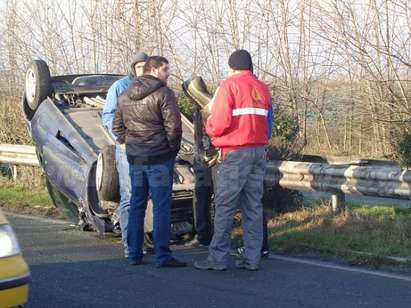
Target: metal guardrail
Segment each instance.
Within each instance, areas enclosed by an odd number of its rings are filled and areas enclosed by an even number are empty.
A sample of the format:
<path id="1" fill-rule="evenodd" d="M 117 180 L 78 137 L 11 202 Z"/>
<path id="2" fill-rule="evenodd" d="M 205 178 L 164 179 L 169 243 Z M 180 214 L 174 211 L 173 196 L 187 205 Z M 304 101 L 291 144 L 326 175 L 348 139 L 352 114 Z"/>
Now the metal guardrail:
<path id="1" fill-rule="evenodd" d="M 284 188 L 301 191 L 314 192 L 328 192 L 332 193 L 332 202 L 334 210 L 337 212 L 344 210 L 345 194 L 382 197 L 387 197 L 411 200 L 411 169 L 402 168 L 398 166 L 374 166 L 342 165 L 332 165 L 325 163 L 314 163 L 290 161 L 271 161 L 268 165 L 265 181 L 268 185 L 279 185 Z"/>
<path id="2" fill-rule="evenodd" d="M 344 210 L 345 194 L 369 196 L 386 197 L 411 200 L 411 169 L 402 168 L 398 166 L 390 165 L 373 165 L 341 164 L 315 163 L 291 161 L 270 161 L 268 165 L 265 181 L 268 185 L 279 185 L 284 188 L 301 191 L 314 192 L 328 192 L 332 193 L 332 201 L 333 207 L 336 212 Z M 20 145 L 0 144 L 0 163 L 8 163 L 14 165 L 24 165 L 39 166 L 39 164 L 34 146 Z"/>
<path id="3" fill-rule="evenodd" d="M 20 165 L 39 166 L 38 158 L 37 157 L 34 146 L 24 145 L 4 144 L 0 144 L 0 163 L 6 163 L 14 165 Z"/>

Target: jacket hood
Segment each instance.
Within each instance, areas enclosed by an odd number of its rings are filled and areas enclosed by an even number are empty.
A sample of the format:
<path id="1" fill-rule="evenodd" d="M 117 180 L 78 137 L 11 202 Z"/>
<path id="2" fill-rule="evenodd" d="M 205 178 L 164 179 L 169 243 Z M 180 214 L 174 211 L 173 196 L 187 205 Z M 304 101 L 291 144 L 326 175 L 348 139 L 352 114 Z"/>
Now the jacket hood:
<path id="1" fill-rule="evenodd" d="M 129 68 L 129 78 L 131 79 L 135 77 L 136 77 L 135 65 L 139 62 L 146 62 L 148 58 L 148 56 L 146 53 L 142 52 L 138 52 L 133 58 Z"/>
<path id="2" fill-rule="evenodd" d="M 149 75 L 142 75 L 144 76 L 137 77 L 133 80 L 132 84 L 127 92 L 128 97 L 132 100 L 140 100 L 146 97 L 154 92 L 160 88 L 166 86 L 164 82 L 157 78 L 153 76 Z"/>

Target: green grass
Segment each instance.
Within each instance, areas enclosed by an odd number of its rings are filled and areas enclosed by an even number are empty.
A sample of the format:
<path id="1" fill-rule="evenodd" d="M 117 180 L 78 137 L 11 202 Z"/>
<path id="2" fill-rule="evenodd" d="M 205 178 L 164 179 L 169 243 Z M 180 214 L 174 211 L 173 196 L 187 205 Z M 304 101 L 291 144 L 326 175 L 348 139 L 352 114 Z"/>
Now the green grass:
<path id="1" fill-rule="evenodd" d="M 353 264 L 364 264 L 375 267 L 384 266 L 393 266 L 403 268 L 411 268 L 411 206 L 399 206 L 386 204 L 376 206 L 347 204 L 346 213 L 335 215 L 328 204 L 317 202 L 305 203 L 304 208 L 295 212 L 280 214 L 269 221 L 269 242 L 272 252 L 283 253 L 290 255 L 316 256 L 327 259 L 334 258 Z M 235 228 L 233 238 L 237 245 L 241 245 L 242 232 L 240 228 Z"/>
<path id="2" fill-rule="evenodd" d="M 0 206 L 3 210 L 35 215 L 59 217 L 59 216 L 50 199 L 46 188 L 41 186 L 39 187 L 27 187 L 9 180 L 5 177 L 0 177 Z"/>
<path id="3" fill-rule="evenodd" d="M 24 204 L 28 206 L 36 205 L 45 206 L 50 206 L 50 200 L 47 192 L 43 189 L 32 189 L 28 190 L 22 187 L 16 186 L 10 186 L 8 187 L 1 187 L 0 192 L 0 203 L 8 203 L 12 205 L 19 204 Z"/>
<path id="4" fill-rule="evenodd" d="M 381 259 L 393 257 L 401 257 L 411 260 L 411 209 L 398 207 L 391 205 L 370 206 L 366 205 L 356 205 L 348 204 L 346 214 L 334 215 L 329 207 L 323 204 L 314 203 L 297 212 L 280 215 L 269 222 L 269 239 L 272 250 L 293 254 L 304 254 L 311 253 L 323 256 L 339 256 L 352 261 L 360 256 L 375 260 L 376 258 Z M 379 259 L 379 263 L 384 263 Z"/>
<path id="5" fill-rule="evenodd" d="M 402 257 L 411 258 L 411 247 L 404 246 L 400 243 L 391 243 L 378 238 L 356 238 L 351 236 L 334 234 L 327 235 L 321 234 L 316 234 L 304 232 L 292 232 L 292 231 L 277 237 L 271 231 L 271 236 L 270 243 L 274 250 L 279 249 L 285 251 L 294 252 L 316 250 L 325 252 L 334 253 L 337 255 L 352 252 L 362 252 L 375 255 L 389 257 Z"/>

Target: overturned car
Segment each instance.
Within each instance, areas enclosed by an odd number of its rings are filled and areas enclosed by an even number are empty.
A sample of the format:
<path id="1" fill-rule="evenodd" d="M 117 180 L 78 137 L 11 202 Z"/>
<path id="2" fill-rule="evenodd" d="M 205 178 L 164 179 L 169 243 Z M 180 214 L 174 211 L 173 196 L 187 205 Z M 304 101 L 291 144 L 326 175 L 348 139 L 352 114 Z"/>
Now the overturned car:
<path id="1" fill-rule="evenodd" d="M 39 162 L 45 173 L 47 188 L 54 205 L 63 210 L 67 217 L 76 222 L 84 230 L 91 229 L 101 233 L 116 231 L 119 227 L 119 219 L 116 214 L 119 198 L 119 184 L 115 161 L 115 143 L 111 136 L 101 124 L 101 115 L 108 89 L 114 82 L 125 76 L 110 74 L 51 76 L 48 66 L 43 60 L 33 60 L 26 73 L 22 108 L 29 132 L 34 142 Z M 181 148 L 176 161 L 172 198 L 171 222 L 172 237 L 178 237 L 193 230 L 193 198 L 194 180 L 192 164 L 193 160 L 193 138 L 194 132 L 192 123 L 182 115 L 183 127 L 183 138 Z M 148 236 L 153 230 L 152 204 L 149 200 L 145 222 L 145 231 Z"/>

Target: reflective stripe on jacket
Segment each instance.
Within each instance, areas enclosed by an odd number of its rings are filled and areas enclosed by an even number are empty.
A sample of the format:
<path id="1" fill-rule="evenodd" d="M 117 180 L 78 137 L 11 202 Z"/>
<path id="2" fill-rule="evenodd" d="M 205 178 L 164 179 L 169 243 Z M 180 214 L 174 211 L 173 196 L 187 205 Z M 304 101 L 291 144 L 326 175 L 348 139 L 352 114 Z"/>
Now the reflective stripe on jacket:
<path id="1" fill-rule="evenodd" d="M 260 81 L 249 71 L 244 71 L 230 77 L 223 81 L 213 97 L 211 111 L 211 115 L 207 121 L 206 130 L 207 134 L 212 138 L 213 145 L 220 148 L 237 148 L 261 145 L 265 145 L 268 143 L 270 128 L 267 119 L 272 117 L 271 99 L 268 88 L 264 83 Z"/>

